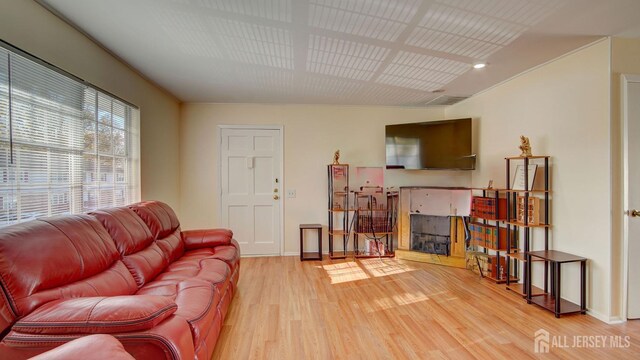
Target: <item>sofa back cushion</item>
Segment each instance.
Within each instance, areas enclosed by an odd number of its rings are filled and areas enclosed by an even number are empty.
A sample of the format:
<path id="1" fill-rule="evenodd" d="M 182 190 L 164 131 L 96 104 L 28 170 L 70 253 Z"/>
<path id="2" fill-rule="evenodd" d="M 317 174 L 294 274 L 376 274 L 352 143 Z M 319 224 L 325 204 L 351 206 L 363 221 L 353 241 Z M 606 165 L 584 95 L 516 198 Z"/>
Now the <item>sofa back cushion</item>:
<path id="1" fill-rule="evenodd" d="M 176 215 L 172 208 L 168 205 L 162 202 L 156 201 L 145 201 L 129 205 L 129 207 L 144 221 L 151 231 L 154 239 L 165 238 L 179 228 L 180 224 Z"/>
<path id="2" fill-rule="evenodd" d="M 157 201 L 146 201 L 133 204 L 129 206 L 147 225 L 158 245 L 166 255 L 171 263 L 183 255 L 185 249 L 180 232 L 180 224 L 174 211 L 167 204 Z"/>
<path id="3" fill-rule="evenodd" d="M 114 208 L 102 209 L 89 213 L 100 221 L 110 235 L 114 242 L 118 251 L 122 256 L 122 260 L 134 278 L 139 288 L 151 280 L 163 270 L 169 262 L 169 259 L 154 240 L 152 233 L 147 226 L 137 214 L 132 210 L 126 207 L 116 207 Z"/>
<path id="4" fill-rule="evenodd" d="M 111 237 L 96 219 L 87 215 L 66 215 L 35 220 L 0 229 L 0 283 L 3 299 L 0 311 L 0 333 L 10 326 L 16 319 L 29 313 L 46 302 L 64 298 L 88 296 L 132 295 L 137 289 L 134 279 L 120 260 L 120 256 Z"/>

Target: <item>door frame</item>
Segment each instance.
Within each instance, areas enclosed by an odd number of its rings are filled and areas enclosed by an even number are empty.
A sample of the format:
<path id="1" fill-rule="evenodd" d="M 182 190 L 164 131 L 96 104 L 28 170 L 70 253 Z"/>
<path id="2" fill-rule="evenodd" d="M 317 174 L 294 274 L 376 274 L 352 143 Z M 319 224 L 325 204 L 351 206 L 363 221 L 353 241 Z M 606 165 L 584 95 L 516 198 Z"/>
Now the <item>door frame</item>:
<path id="1" fill-rule="evenodd" d="M 623 235 L 623 274 L 622 298 L 622 321 L 627 321 L 628 317 L 628 297 L 629 275 L 629 235 L 628 231 L 629 219 L 627 212 L 629 209 L 628 195 L 629 191 L 629 182 L 628 178 L 629 172 L 629 154 L 628 147 L 629 143 L 628 134 L 629 121 L 628 106 L 629 103 L 628 94 L 629 83 L 640 83 L 640 75 L 624 74 L 620 74 L 621 92 L 621 111 L 623 124 L 622 125 L 623 175 L 623 187 L 622 191 L 623 203 L 623 227 L 622 231 Z"/>
<path id="2" fill-rule="evenodd" d="M 222 144 L 222 130 L 225 129 L 248 130 L 278 130 L 279 134 L 280 148 L 279 157 L 280 173 L 278 174 L 280 182 L 280 215 L 279 228 L 280 256 L 283 256 L 284 252 L 284 184 L 284 125 L 227 125 L 221 124 L 216 126 L 218 134 L 217 139 L 216 150 L 218 155 L 216 158 L 216 170 L 218 175 L 217 177 L 216 192 L 218 197 L 219 207 L 217 223 L 222 224 L 222 213 L 223 209 L 222 198 L 222 154 L 221 150 Z M 268 256 L 272 255 L 264 255 Z"/>

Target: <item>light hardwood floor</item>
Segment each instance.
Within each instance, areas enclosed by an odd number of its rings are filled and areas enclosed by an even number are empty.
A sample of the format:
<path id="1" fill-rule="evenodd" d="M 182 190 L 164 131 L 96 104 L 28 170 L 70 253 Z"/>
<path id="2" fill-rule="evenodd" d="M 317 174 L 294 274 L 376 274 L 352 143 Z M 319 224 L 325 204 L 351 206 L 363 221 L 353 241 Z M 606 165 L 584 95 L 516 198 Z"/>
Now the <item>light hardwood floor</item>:
<path id="1" fill-rule="evenodd" d="M 590 316 L 572 315 L 556 319 L 551 313 L 525 301 L 501 285 L 493 284 L 466 270 L 390 259 L 349 260 L 313 262 L 300 262 L 297 257 L 242 258 L 239 286 L 217 344 L 213 359 L 420 359 L 441 358 L 464 359 L 525 359 L 529 358 L 568 359 L 640 359 L 640 322 L 630 322 L 620 325 L 608 325 Z M 542 328 L 563 340 L 566 336 L 566 345 L 571 346 L 574 336 L 630 336 L 631 347 L 627 348 L 551 348 L 548 354 L 534 354 L 534 332 Z"/>

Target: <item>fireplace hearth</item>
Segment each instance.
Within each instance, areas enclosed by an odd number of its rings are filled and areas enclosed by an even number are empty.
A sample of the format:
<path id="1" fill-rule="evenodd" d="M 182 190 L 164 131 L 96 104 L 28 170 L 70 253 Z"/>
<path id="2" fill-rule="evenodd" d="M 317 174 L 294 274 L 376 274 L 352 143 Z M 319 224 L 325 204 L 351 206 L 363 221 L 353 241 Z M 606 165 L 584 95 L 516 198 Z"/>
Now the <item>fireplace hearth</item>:
<path id="1" fill-rule="evenodd" d="M 449 216 L 441 216 L 417 214 L 410 214 L 410 227 L 411 237 L 410 250 L 433 254 L 448 256 L 450 255 L 451 235 L 451 225 Z"/>

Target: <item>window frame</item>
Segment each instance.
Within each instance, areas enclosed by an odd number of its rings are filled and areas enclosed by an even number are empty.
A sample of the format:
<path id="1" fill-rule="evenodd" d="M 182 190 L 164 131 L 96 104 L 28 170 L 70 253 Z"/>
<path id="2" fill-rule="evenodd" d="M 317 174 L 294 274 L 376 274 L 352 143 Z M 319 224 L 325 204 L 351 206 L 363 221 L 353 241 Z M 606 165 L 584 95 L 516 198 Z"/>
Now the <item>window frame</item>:
<path id="1" fill-rule="evenodd" d="M 0 165 L 0 186 L 5 188 L 0 194 L 0 227 L 31 220 L 34 216 L 23 217 L 44 211 L 44 201 L 40 201 L 34 208 L 21 209 L 22 197 L 47 197 L 46 216 L 61 213 L 83 213 L 99 207 L 124 205 L 128 202 L 139 201 L 141 192 L 140 169 L 140 111 L 139 107 L 119 97 L 0 39 L 0 49 L 6 50 L 6 95 L 8 111 L 6 120 L 8 133 L 7 139 L 1 139 L 6 163 Z M 64 115 L 64 107 L 69 106 L 62 95 L 56 99 L 55 87 L 44 87 L 53 94 L 53 99 L 27 90 L 15 90 L 13 86 L 12 58 L 16 56 L 27 60 L 43 67 L 43 74 L 52 71 L 66 78 L 72 89 L 79 89 L 82 99 L 77 99 L 82 106 L 76 110 L 85 112 L 87 95 L 95 95 L 92 124 L 82 115 Z M 69 121 L 82 124 L 80 132 L 63 135 L 55 135 L 65 131 L 53 128 L 54 137 L 63 139 L 67 135 L 70 144 L 63 142 L 60 148 L 60 153 L 78 153 L 68 159 L 57 163 L 53 153 L 55 146 L 45 145 L 39 150 L 40 145 L 29 141 L 16 142 L 14 106 L 43 102 L 42 109 L 33 110 L 34 114 L 22 115 L 18 117 L 56 126 L 57 121 Z M 101 124 L 101 112 L 108 115 L 109 124 L 103 125 L 108 127 L 110 152 L 100 153 L 98 131 Z M 91 183 L 86 183 L 85 155 L 94 156 L 95 164 Z M 95 126 L 93 152 L 88 152 L 86 148 L 86 124 Z M 26 179 L 39 175 L 46 168 L 46 182 L 32 185 Z M 21 161 L 25 162 L 34 161 L 44 167 L 32 171 L 17 164 Z M 111 164 L 111 169 L 105 171 L 106 183 L 101 174 L 101 157 Z M 13 99 L 15 91 L 22 91 L 31 97 L 29 101 Z M 106 100 L 110 105 L 109 111 L 102 111 L 99 107 L 98 99 Z M 87 208 L 84 201 L 91 196 L 97 206 Z M 47 100 L 59 109 L 50 110 L 45 109 Z M 118 106 L 118 124 L 114 123 L 114 106 Z M 71 141 L 84 144 L 79 151 L 73 147 Z M 28 125 L 23 125 L 29 135 L 37 133 Z M 111 193 L 111 200 L 102 202 L 103 195 Z M 26 159 L 21 159 L 22 153 L 33 151 Z M 115 133 L 122 139 L 122 144 L 116 144 Z M 35 111 L 40 111 L 41 119 L 36 120 Z M 39 68 L 34 68 L 35 76 L 40 75 Z M 124 153 L 116 151 L 124 147 Z M 51 85 L 43 80 L 44 85 Z"/>

